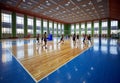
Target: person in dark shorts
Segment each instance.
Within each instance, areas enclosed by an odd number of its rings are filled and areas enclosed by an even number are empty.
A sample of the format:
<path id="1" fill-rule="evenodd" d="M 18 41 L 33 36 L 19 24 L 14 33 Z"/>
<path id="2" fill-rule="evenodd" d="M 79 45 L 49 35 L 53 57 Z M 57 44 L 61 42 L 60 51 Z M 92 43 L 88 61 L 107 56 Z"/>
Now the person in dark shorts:
<path id="1" fill-rule="evenodd" d="M 83 34 L 83 43 L 86 44 L 85 42 L 86 40 L 86 34 Z"/>
<path id="2" fill-rule="evenodd" d="M 39 42 L 39 35 L 38 33 L 36 40 L 37 39 L 38 44 Z"/>
<path id="3" fill-rule="evenodd" d="M 79 42 L 79 34 L 77 34 L 76 39 L 77 37 L 77 42 Z"/>
<path id="4" fill-rule="evenodd" d="M 41 40 L 41 44 L 43 44 L 44 38 L 43 34 L 42 33 Z"/>
<path id="5" fill-rule="evenodd" d="M 91 41 L 91 37 L 89 33 L 88 38 L 88 40 L 91 44 L 92 42 Z"/>
<path id="6" fill-rule="evenodd" d="M 73 39 L 73 43 L 75 46 L 76 42 L 76 36 L 74 32 Z"/>
<path id="7" fill-rule="evenodd" d="M 58 44 L 62 42 L 63 44 L 64 42 L 64 36 L 63 34 L 60 40 L 60 42 L 58 42 Z"/>
<path id="8" fill-rule="evenodd" d="M 47 33 L 45 31 L 44 36 L 44 40 L 43 38 L 44 42 L 44 43 L 43 47 L 44 45 L 46 49 L 47 47 L 46 48 L 47 42 Z"/>

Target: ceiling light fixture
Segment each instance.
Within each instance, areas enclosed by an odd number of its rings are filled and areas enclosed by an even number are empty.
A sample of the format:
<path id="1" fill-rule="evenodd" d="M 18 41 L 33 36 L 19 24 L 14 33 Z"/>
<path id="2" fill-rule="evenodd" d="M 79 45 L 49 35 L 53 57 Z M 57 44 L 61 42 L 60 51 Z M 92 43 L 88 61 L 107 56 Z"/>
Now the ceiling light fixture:
<path id="1" fill-rule="evenodd" d="M 25 2 L 25 0 L 22 1 Z"/>
<path id="2" fill-rule="evenodd" d="M 82 0 L 77 0 L 79 2 Z"/>

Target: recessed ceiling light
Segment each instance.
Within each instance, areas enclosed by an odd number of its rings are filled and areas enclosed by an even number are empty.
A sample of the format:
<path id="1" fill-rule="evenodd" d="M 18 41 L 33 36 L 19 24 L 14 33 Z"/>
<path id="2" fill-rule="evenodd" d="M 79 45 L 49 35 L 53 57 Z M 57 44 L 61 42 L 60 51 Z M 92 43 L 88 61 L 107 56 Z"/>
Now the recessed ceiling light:
<path id="1" fill-rule="evenodd" d="M 28 8 L 24 6 L 23 8 L 27 9 L 25 8 Z"/>
<path id="2" fill-rule="evenodd" d="M 86 7 L 85 3 L 83 6 L 82 4 L 82 7 Z"/>
<path id="3" fill-rule="evenodd" d="M 48 3 L 48 1 L 45 2 Z"/>
<path id="4" fill-rule="evenodd" d="M 64 5 L 66 6 L 69 6 L 70 2 L 68 2 Z"/>
<path id="5" fill-rule="evenodd" d="M 89 12 L 89 14 L 92 14 L 92 12 Z"/>
<path id="6" fill-rule="evenodd" d="M 101 5 L 97 7 L 101 8 L 104 7 L 102 6 L 104 5 Z"/>
<path id="7" fill-rule="evenodd" d="M 65 11 L 62 12 L 65 13 Z"/>
<path id="8" fill-rule="evenodd" d="M 93 6 L 92 10 L 96 9 L 94 8 Z"/>
<path id="9" fill-rule="evenodd" d="M 49 5 L 48 6 L 52 4 L 48 3 L 45 5 Z"/>
<path id="10" fill-rule="evenodd" d="M 70 2 L 67 3 L 70 4 Z"/>
<path id="11" fill-rule="evenodd" d="M 33 3 L 29 2 L 26 4 L 33 5 L 31 4 Z"/>
<path id="12" fill-rule="evenodd" d="M 73 10 L 75 10 L 75 8 L 70 9 Z"/>
<path id="13" fill-rule="evenodd" d="M 25 2 L 25 0 L 22 1 Z"/>
<path id="14" fill-rule="evenodd" d="M 104 11 L 104 9 L 99 10 L 102 11 Z"/>
<path id="15" fill-rule="evenodd" d="M 92 2 L 91 1 L 87 4 L 92 5 Z"/>
<path id="16" fill-rule="evenodd" d="M 41 9 L 43 9 L 43 7 L 39 6 L 37 6 Z"/>
<path id="17" fill-rule="evenodd" d="M 59 10 L 59 7 L 57 7 L 56 10 Z"/>
<path id="18" fill-rule="evenodd" d="M 103 11 L 101 14 L 105 14 Z"/>
<path id="19" fill-rule="evenodd" d="M 101 2 L 103 0 L 97 0 L 97 3 Z"/>
<path id="20" fill-rule="evenodd" d="M 86 9 L 86 11 L 89 11 L 91 9 Z"/>
<path id="21" fill-rule="evenodd" d="M 70 5 L 68 4 L 68 3 L 64 5 L 66 6 Z"/>

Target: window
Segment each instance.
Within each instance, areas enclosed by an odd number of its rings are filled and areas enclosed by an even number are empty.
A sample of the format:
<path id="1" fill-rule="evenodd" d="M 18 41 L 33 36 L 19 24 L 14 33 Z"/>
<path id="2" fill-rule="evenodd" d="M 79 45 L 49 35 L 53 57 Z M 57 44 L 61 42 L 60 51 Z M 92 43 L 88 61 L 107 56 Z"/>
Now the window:
<path id="1" fill-rule="evenodd" d="M 28 24 L 28 34 L 33 34 L 33 19 L 32 18 L 28 18 L 27 22 Z"/>
<path id="2" fill-rule="evenodd" d="M 107 30 L 108 24 L 107 26 L 107 21 L 103 21 L 102 24 L 102 35 L 103 35 L 107 34 Z"/>
<path id="3" fill-rule="evenodd" d="M 50 21 L 49 24 L 49 31 L 51 35 L 52 33 L 52 29 L 53 25 L 52 27 L 52 21 Z"/>
<path id="4" fill-rule="evenodd" d="M 41 34 L 41 21 L 42 20 L 38 19 L 36 21 L 36 34 Z"/>
<path id="5" fill-rule="evenodd" d="M 102 22 L 102 27 L 107 27 L 107 22 Z"/>
<path id="6" fill-rule="evenodd" d="M 57 33 L 57 24 L 58 23 L 54 22 L 54 35 L 58 34 Z"/>
<path id="7" fill-rule="evenodd" d="M 61 35 L 61 24 L 59 22 L 58 27 L 58 34 Z"/>
<path id="8" fill-rule="evenodd" d="M 91 34 L 91 23 L 87 23 L 87 34 Z"/>
<path id="9" fill-rule="evenodd" d="M 111 21 L 111 26 L 118 26 L 118 21 Z"/>
<path id="10" fill-rule="evenodd" d="M 85 34 L 85 23 L 82 23 L 81 26 L 81 34 Z"/>
<path id="11" fill-rule="evenodd" d="M 113 34 L 117 34 L 118 30 L 118 21 L 111 21 L 111 32 L 112 36 Z"/>
<path id="12" fill-rule="evenodd" d="M 43 32 L 47 32 L 47 20 L 43 20 Z"/>
<path id="13" fill-rule="evenodd" d="M 74 28 L 75 28 L 73 23 L 71 26 L 71 34 L 74 34 Z"/>
<path id="14" fill-rule="evenodd" d="M 99 34 L 99 22 L 94 22 L 94 34 L 97 35 Z"/>
<path id="15" fill-rule="evenodd" d="M 62 24 L 62 34 L 64 34 L 64 24 Z"/>
<path id="16" fill-rule="evenodd" d="M 79 24 L 76 24 L 76 34 L 79 34 Z"/>
<path id="17" fill-rule="evenodd" d="M 17 16 L 16 19 L 16 33 L 19 34 L 24 34 L 24 18 L 21 16 Z"/>
<path id="18" fill-rule="evenodd" d="M 1 14 L 2 16 L 2 33 L 11 34 L 12 32 L 12 23 L 11 18 L 12 20 L 11 15 L 10 13 L 3 13 Z"/>

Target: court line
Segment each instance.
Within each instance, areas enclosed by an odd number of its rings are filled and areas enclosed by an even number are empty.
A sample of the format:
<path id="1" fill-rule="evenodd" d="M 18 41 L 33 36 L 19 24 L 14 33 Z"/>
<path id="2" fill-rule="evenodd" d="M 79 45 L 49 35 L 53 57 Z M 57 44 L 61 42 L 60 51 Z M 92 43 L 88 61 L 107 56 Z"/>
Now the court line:
<path id="1" fill-rule="evenodd" d="M 75 58 L 77 57 L 88 50 L 89 49 L 93 47 L 93 45 L 92 45 L 85 50 L 79 54 L 74 57 L 70 60 L 65 63 L 57 68 L 53 71 L 49 73 L 45 76 L 36 82 L 38 83 L 39 82 L 45 78 L 50 75 L 63 66 L 74 59 Z"/>
<path id="2" fill-rule="evenodd" d="M 23 68 L 32 78 L 35 82 L 36 83 L 37 83 L 37 81 L 32 75 L 22 64 L 21 62 L 20 64 L 20 62 L 9 49 L 7 49 L 12 55 L 16 60 Z"/>

